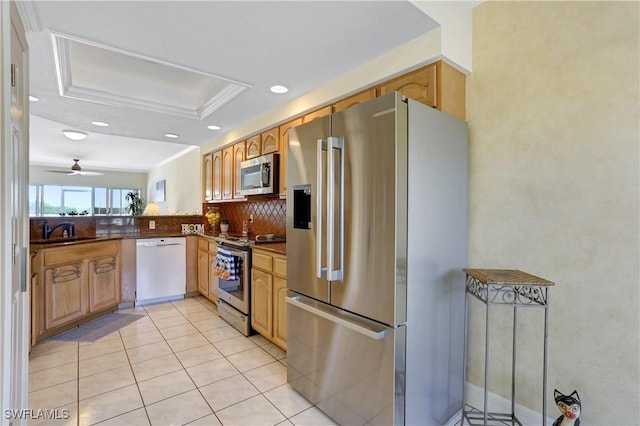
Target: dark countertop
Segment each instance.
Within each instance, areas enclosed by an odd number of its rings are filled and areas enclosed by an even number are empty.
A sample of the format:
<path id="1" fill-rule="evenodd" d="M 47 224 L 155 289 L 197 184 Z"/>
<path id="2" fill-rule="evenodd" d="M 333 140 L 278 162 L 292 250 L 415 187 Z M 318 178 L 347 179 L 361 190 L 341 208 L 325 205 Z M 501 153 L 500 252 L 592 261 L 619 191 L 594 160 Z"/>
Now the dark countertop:
<path id="1" fill-rule="evenodd" d="M 112 240 L 118 240 L 123 238 L 121 237 L 71 237 L 67 238 L 63 238 L 44 240 L 30 240 L 30 251 L 35 252 L 41 249 L 48 248 L 61 247 L 73 245 L 101 242 Z"/>
<path id="2" fill-rule="evenodd" d="M 111 240 L 132 239 L 161 238 L 178 237 L 184 237 L 188 236 L 181 233 L 166 233 L 150 235 L 141 234 L 135 233 L 137 234 L 118 234 L 98 236 L 91 236 L 89 237 L 83 236 L 64 238 L 57 238 L 45 240 L 43 239 L 30 241 L 30 250 L 33 252 L 44 248 L 48 248 L 90 243 L 107 241 Z"/>
<path id="3" fill-rule="evenodd" d="M 275 242 L 268 242 L 252 243 L 250 246 L 251 249 L 261 250 L 273 252 L 279 254 L 286 255 L 286 242 L 279 241 Z M 199 236 L 211 241 L 215 241 L 215 237 L 218 235 L 204 234 L 206 235 L 199 235 Z M 250 235 L 249 239 L 253 238 Z M 240 236 L 238 235 L 231 235 L 234 236 Z"/>
<path id="4" fill-rule="evenodd" d="M 214 242 L 214 235 L 207 235 L 191 234 L 185 235 L 181 233 L 164 233 L 160 234 L 148 235 L 142 234 L 116 234 L 108 236 L 88 237 L 79 237 L 61 238 L 45 240 L 30 240 L 30 251 L 34 252 L 44 248 L 60 247 L 73 245 L 107 241 L 111 240 L 130 239 L 163 238 L 177 237 L 196 236 L 205 238 Z M 286 242 L 262 242 L 250 245 L 251 249 L 256 249 L 273 252 L 279 254 L 286 255 Z"/>

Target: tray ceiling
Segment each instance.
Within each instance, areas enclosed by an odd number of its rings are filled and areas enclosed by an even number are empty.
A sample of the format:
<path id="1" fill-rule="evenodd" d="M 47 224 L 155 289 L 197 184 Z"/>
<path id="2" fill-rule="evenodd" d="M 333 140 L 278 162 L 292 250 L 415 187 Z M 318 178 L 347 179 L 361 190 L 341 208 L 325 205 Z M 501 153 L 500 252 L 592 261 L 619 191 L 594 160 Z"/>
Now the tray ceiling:
<path id="1" fill-rule="evenodd" d="M 139 145 L 146 140 L 190 146 L 200 146 L 275 108 L 279 107 L 345 73 L 436 28 L 438 24 L 407 1 L 67 1 L 29 1 L 18 3 L 26 27 L 30 56 L 30 92 L 42 100 L 30 104 L 32 116 L 89 133 L 88 142 L 102 135 L 87 156 L 81 157 L 84 167 L 121 170 L 142 165 L 137 159 L 124 158 L 117 164 L 104 164 L 110 148 L 109 137 L 129 138 Z M 50 165 L 69 166 L 67 145 L 39 157 Z M 31 154 L 37 157 L 45 138 L 59 140 L 42 132 L 32 132 Z M 268 91 L 274 83 L 289 86 L 289 92 L 279 96 Z M 92 120 L 108 122 L 111 127 L 101 128 L 91 125 Z M 180 138 L 170 141 L 164 137 L 168 133 L 178 134 Z M 211 125 L 221 126 L 217 132 L 207 129 Z"/>

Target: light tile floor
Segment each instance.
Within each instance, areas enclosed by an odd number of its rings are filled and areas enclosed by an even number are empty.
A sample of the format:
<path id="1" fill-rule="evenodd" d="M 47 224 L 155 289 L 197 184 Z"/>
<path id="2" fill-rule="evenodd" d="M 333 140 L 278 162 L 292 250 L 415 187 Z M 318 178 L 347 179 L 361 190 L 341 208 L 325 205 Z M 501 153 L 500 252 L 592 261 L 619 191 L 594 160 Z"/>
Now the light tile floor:
<path id="1" fill-rule="evenodd" d="M 93 342 L 53 338 L 40 342 L 32 349 L 29 366 L 29 408 L 47 410 L 67 419 L 32 419 L 29 424 L 90 425 L 172 425 L 177 424 L 204 425 L 330 425 L 334 423 L 286 384 L 286 353 L 259 335 L 244 337 L 218 316 L 215 305 L 201 296 L 182 300 L 122 310 L 117 313 L 138 314 L 141 318 Z M 90 322 L 82 327 L 92 327 Z"/>

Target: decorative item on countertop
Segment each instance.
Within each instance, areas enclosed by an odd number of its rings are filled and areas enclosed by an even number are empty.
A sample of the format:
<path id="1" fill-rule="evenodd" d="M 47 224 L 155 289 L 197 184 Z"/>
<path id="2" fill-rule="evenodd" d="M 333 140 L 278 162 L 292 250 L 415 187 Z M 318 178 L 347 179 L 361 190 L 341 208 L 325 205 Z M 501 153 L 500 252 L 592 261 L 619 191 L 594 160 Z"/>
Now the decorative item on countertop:
<path id="1" fill-rule="evenodd" d="M 580 422 L 579 418 L 581 411 L 581 402 L 576 389 L 568 396 L 563 394 L 556 389 L 554 389 L 554 398 L 558 408 L 562 414 L 553 424 L 553 426 L 579 426 Z"/>
<path id="2" fill-rule="evenodd" d="M 195 234 L 202 235 L 204 234 L 204 224 L 182 224 L 181 226 L 183 235 Z"/>
<path id="3" fill-rule="evenodd" d="M 223 233 L 227 233 L 229 229 L 229 223 L 228 219 L 224 218 L 220 220 L 220 231 Z"/>
<path id="4" fill-rule="evenodd" d="M 218 207 L 208 207 L 206 213 L 205 211 L 205 216 L 210 226 L 209 229 L 212 234 L 215 232 L 215 229 L 221 216 Z"/>
<path id="5" fill-rule="evenodd" d="M 242 221 L 242 236 L 244 237 L 248 237 L 249 233 L 249 221 L 246 219 Z"/>
<path id="6" fill-rule="evenodd" d="M 145 204 L 138 191 L 131 191 L 125 195 L 125 200 L 129 203 L 126 208 L 132 216 L 138 216 L 142 214 L 145 208 Z"/>

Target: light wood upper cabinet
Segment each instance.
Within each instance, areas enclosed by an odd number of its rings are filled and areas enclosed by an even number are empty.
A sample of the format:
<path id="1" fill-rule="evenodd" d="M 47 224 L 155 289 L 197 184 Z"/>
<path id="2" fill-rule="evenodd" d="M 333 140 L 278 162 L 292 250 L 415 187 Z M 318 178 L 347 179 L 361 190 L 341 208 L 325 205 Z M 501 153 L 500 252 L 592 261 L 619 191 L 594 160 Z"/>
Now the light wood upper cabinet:
<path id="1" fill-rule="evenodd" d="M 242 199 L 246 198 L 241 194 L 241 162 L 245 160 L 246 141 L 242 141 L 233 145 L 233 199 Z"/>
<path id="2" fill-rule="evenodd" d="M 437 72 L 437 80 L 438 88 L 436 96 L 438 109 L 460 119 L 465 120 L 466 116 L 466 78 L 465 74 L 443 61 L 436 62 Z"/>
<path id="3" fill-rule="evenodd" d="M 333 106 L 329 105 L 313 112 L 307 114 L 302 117 L 303 121 L 303 123 L 307 123 L 314 120 L 315 119 L 329 115 L 332 113 L 332 107 Z"/>
<path id="4" fill-rule="evenodd" d="M 267 131 L 266 131 L 261 134 L 261 155 L 267 154 L 269 153 L 278 152 L 280 144 L 279 129 L 276 127 Z"/>
<path id="5" fill-rule="evenodd" d="M 212 162 L 213 154 L 207 154 L 203 156 L 203 172 L 204 180 L 203 178 L 204 198 L 205 201 L 209 201 L 213 199 L 213 185 Z"/>
<path id="6" fill-rule="evenodd" d="M 261 155 L 261 135 L 256 135 L 246 140 L 246 159 L 249 159 L 257 157 Z"/>
<path id="7" fill-rule="evenodd" d="M 88 270 L 89 288 L 89 312 L 93 313 L 102 309 L 118 304 L 120 299 L 120 279 L 119 263 L 116 255 L 95 259 L 90 261 Z"/>
<path id="8" fill-rule="evenodd" d="M 375 98 L 375 89 L 368 89 L 364 91 L 344 99 L 334 104 L 333 109 L 334 113 L 338 112 L 360 103 L 366 102 Z"/>
<path id="9" fill-rule="evenodd" d="M 407 97 L 435 108 L 461 119 L 465 120 L 466 100 L 466 75 L 443 61 L 439 61 L 379 85 L 376 90 L 378 97 L 394 91 L 399 91 Z"/>
<path id="10" fill-rule="evenodd" d="M 280 196 L 286 196 L 287 186 L 286 171 L 287 167 L 288 145 L 288 130 L 301 124 L 302 124 L 302 118 L 298 118 L 291 121 L 280 126 L 279 125 L 280 145 L 280 151 L 279 149 L 280 157 L 279 183 L 280 189 Z"/>
<path id="11" fill-rule="evenodd" d="M 437 107 L 436 86 L 436 67 L 433 63 L 432 65 L 401 76 L 383 84 L 378 87 L 378 97 L 396 91 L 401 92 L 404 96 L 433 107 Z"/>
<path id="12" fill-rule="evenodd" d="M 227 200 L 233 199 L 233 187 L 234 189 L 233 180 L 234 173 L 233 168 L 233 146 L 226 148 L 222 150 L 222 199 Z"/>
<path id="13" fill-rule="evenodd" d="M 212 182 L 213 180 L 212 189 L 212 200 L 222 200 L 222 171 L 222 151 L 216 151 L 212 153 Z"/>
<path id="14" fill-rule="evenodd" d="M 204 156 L 204 175 L 203 179 L 204 197 L 206 201 L 219 200 L 246 199 L 240 195 L 240 172 L 238 163 L 241 156 L 239 145 L 244 144 L 244 160 L 254 158 L 267 153 L 280 152 L 279 192 L 281 197 L 285 197 L 287 189 L 286 175 L 288 147 L 287 131 L 292 127 L 344 110 L 352 106 L 398 90 L 406 97 L 430 106 L 463 120 L 465 119 L 466 97 L 466 75 L 444 61 L 438 61 L 370 88 L 301 116 L 277 127 L 253 136 L 244 141 L 233 144 L 233 157 L 231 166 L 224 164 L 226 183 L 223 177 L 223 168 L 222 149 Z M 233 170 L 232 183 L 229 187 L 228 170 Z"/>

